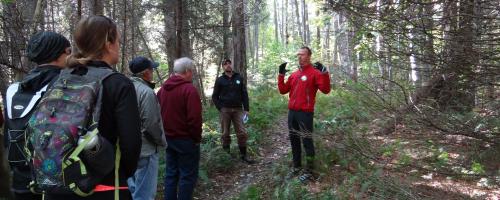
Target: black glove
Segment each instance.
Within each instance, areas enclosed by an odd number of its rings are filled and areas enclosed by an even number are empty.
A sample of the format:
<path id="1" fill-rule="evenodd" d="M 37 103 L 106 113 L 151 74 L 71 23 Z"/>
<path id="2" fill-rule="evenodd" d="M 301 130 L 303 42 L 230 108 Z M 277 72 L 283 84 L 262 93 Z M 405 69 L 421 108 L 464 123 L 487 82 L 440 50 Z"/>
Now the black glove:
<path id="1" fill-rule="evenodd" d="M 312 65 L 321 72 L 323 73 L 327 71 L 326 67 L 321 64 L 320 62 L 317 62 Z"/>
<path id="2" fill-rule="evenodd" d="M 289 70 L 286 70 L 286 68 L 287 62 L 282 63 L 279 67 L 279 74 L 285 75 Z"/>

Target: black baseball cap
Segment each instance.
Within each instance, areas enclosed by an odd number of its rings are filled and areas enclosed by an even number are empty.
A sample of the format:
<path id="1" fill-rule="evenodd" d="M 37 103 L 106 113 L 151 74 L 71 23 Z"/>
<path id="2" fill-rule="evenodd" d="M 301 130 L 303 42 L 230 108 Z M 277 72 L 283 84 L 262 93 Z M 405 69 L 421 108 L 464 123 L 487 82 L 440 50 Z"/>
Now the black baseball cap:
<path id="1" fill-rule="evenodd" d="M 144 57 L 140 56 L 135 58 L 129 62 L 129 70 L 134 74 L 140 73 L 141 72 L 149 68 L 153 68 L 154 69 L 158 67 L 159 65 L 159 63 L 158 62 L 154 62 Z"/>

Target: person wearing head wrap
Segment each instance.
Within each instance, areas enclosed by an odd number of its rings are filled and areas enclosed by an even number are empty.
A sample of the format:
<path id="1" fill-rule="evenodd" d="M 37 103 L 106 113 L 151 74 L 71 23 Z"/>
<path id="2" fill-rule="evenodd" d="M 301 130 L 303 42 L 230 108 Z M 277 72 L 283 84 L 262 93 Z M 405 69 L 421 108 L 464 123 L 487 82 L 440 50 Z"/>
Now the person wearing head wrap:
<path id="1" fill-rule="evenodd" d="M 51 32 L 40 32 L 32 36 L 28 44 L 27 51 L 27 56 L 31 61 L 36 63 L 40 65 L 52 62 L 58 59 L 65 52 L 69 53 L 68 49 L 70 46 L 70 42 L 63 36 L 57 33 Z"/>
<path id="2" fill-rule="evenodd" d="M 58 75 L 61 69 L 65 67 L 66 58 L 71 52 L 70 42 L 63 36 L 57 33 L 51 32 L 41 32 L 33 35 L 28 43 L 26 54 L 30 61 L 37 63 L 37 67 L 29 72 L 20 82 L 16 82 L 9 86 L 4 103 L 4 114 L 5 118 L 4 137 L 4 144 L 7 149 L 7 156 L 12 174 L 12 181 L 11 188 L 16 200 L 33 199 L 42 199 L 41 195 L 32 193 L 28 187 L 31 180 L 31 172 L 23 149 L 25 143 L 24 139 L 24 130 L 29 119 L 34 109 L 45 92 Z"/>

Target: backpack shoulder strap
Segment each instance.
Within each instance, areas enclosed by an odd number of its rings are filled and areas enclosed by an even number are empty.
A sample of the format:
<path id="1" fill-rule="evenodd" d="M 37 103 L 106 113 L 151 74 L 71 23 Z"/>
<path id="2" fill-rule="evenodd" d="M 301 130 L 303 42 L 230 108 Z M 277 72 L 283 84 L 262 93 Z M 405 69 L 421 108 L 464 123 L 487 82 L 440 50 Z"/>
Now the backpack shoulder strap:
<path id="1" fill-rule="evenodd" d="M 96 101 L 95 108 L 92 114 L 92 120 L 88 129 L 91 130 L 95 128 L 97 128 L 99 120 L 101 113 L 102 100 L 103 92 L 103 81 L 110 76 L 118 72 L 116 72 L 110 69 L 106 68 L 105 68 L 88 67 L 88 71 L 86 75 L 87 76 L 95 78 L 98 80 L 98 93 Z"/>
<path id="2" fill-rule="evenodd" d="M 25 104 L 27 103 L 27 105 L 13 105 L 13 100 L 15 95 L 20 93 L 19 92 L 20 84 L 21 83 L 17 82 L 9 86 L 6 93 L 6 101 L 7 117 L 10 119 L 18 118 L 22 118 L 26 116 L 35 107 L 38 102 L 43 96 L 52 82 L 48 84 L 41 88 L 41 89 L 31 96 L 26 94 L 24 94 L 25 97 L 29 97 L 30 98 L 24 100 L 28 101 L 29 99 L 29 102 L 24 102 Z M 22 110 L 22 113 L 18 114 L 19 113 L 14 113 L 12 109 Z M 16 99 L 17 102 L 21 99 Z M 17 97 L 20 98 L 24 98 L 22 97 Z"/>

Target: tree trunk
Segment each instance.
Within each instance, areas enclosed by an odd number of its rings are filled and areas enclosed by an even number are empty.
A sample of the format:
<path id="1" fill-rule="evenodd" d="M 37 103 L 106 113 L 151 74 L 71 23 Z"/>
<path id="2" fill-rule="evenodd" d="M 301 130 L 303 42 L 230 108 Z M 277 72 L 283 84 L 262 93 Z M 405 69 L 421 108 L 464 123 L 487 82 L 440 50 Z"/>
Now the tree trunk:
<path id="1" fill-rule="evenodd" d="M 90 5 L 89 7 L 92 15 L 103 15 L 104 13 L 104 5 L 102 0 L 91 0 L 89 1 Z M 126 4 L 126 1 L 124 1 L 124 4 Z M 125 6 L 124 8 L 126 8 Z"/>
<path id="2" fill-rule="evenodd" d="M 358 80 L 358 56 L 360 56 L 356 52 L 354 48 L 355 44 L 355 39 L 354 41 L 355 34 L 357 30 L 355 27 L 356 26 L 353 26 L 349 27 L 348 39 L 349 53 L 351 60 L 351 79 L 355 82 L 359 81 Z"/>
<path id="3" fill-rule="evenodd" d="M 176 31 L 176 35 L 175 39 L 176 39 L 175 45 L 176 43 L 175 59 L 180 58 L 182 55 L 183 36 L 182 38 L 183 29 L 182 31 L 183 25 L 183 2 L 182 0 L 178 0 L 176 1 L 175 14 L 175 23 Z"/>
<path id="4" fill-rule="evenodd" d="M 422 86 L 426 86 L 431 78 L 432 67 L 437 65 L 436 59 L 436 55 L 434 49 L 434 42 L 432 32 L 435 29 L 432 16 L 434 12 L 433 7 L 435 6 L 430 3 L 423 6 L 423 11 L 424 15 L 423 20 L 423 28 L 424 32 L 421 37 L 424 39 L 422 65 L 421 76 L 422 82 Z"/>
<path id="5" fill-rule="evenodd" d="M 302 13 L 303 35 L 303 41 L 306 46 L 309 46 L 310 44 L 310 33 L 308 23 L 308 12 L 307 5 L 305 1 L 306 0 L 302 0 Z"/>
<path id="6" fill-rule="evenodd" d="M 325 61 L 326 59 L 329 63 L 330 61 L 330 39 L 331 23 L 331 19 L 328 23 L 327 21 L 326 28 L 325 39 L 323 47 L 323 51 L 322 58 L 323 56 Z M 336 64 L 335 60 L 334 62 L 333 60 L 332 64 Z"/>
<path id="7" fill-rule="evenodd" d="M 30 30 L 27 35 L 28 35 L 29 38 L 32 34 L 37 32 L 37 27 L 43 20 L 44 16 L 44 11 L 43 7 L 44 1 L 42 0 L 37 0 L 36 7 L 34 12 L 31 26 Z"/>
<path id="8" fill-rule="evenodd" d="M 0 49 L 2 57 L 1 60 L 1 64 L 12 70 L 14 80 L 19 80 L 23 78 L 25 74 L 35 66 L 33 63 L 29 62 L 27 58 L 24 55 L 26 44 L 30 36 L 29 32 L 33 30 L 36 25 L 32 24 L 36 16 L 33 11 L 36 10 L 38 1 L 31 1 L 28 3 L 23 5 L 23 8 L 20 8 L 16 1 L 11 2 L 5 2 L 1 4 L 2 8 L 2 12 L 3 33 L 5 41 Z M 8 82 L 4 83 L 5 88 Z M 5 90 L 0 91 L 4 94 Z"/>
<path id="9" fill-rule="evenodd" d="M 273 9 L 274 7 L 274 20 L 275 30 L 274 28 L 275 32 L 275 41 L 279 41 L 278 33 L 279 31 L 277 10 L 277 5 L 276 0 L 273 0 L 274 5 Z"/>
<path id="10" fill-rule="evenodd" d="M 316 45 L 315 45 L 317 48 L 319 50 L 321 46 L 320 47 L 321 43 L 321 26 L 317 25 L 316 28 Z M 319 17 L 319 10 L 317 10 L 316 15 L 316 17 L 320 18 Z M 323 53 L 319 54 L 322 55 L 322 54 Z"/>
<path id="11" fill-rule="evenodd" d="M 77 0 L 77 20 L 76 20 L 77 22 L 80 21 L 80 20 L 82 16 L 82 0 Z"/>
<path id="12" fill-rule="evenodd" d="M 173 65 L 174 61 L 176 58 L 176 45 L 177 47 L 176 40 L 176 12 L 175 12 L 177 5 L 177 0 L 164 0 L 163 8 L 164 8 L 165 35 L 165 39 L 166 49 L 168 60 L 168 73 L 169 75 L 173 73 Z"/>
<path id="13" fill-rule="evenodd" d="M 333 60 L 332 62 L 336 64 L 340 67 L 342 63 L 341 62 L 339 58 L 339 29 L 340 27 L 339 22 L 340 14 L 336 14 L 333 19 L 333 34 L 334 32 L 333 43 L 332 60 Z"/>
<path id="14" fill-rule="evenodd" d="M 245 11 L 244 13 L 245 0 L 235 0 L 233 11 L 233 47 L 234 53 L 233 64 L 235 71 L 240 73 L 244 80 L 246 85 L 247 80 L 247 76 L 246 71 L 247 67 L 246 62 L 246 51 L 245 26 L 244 21 L 245 23 Z"/>
<path id="15" fill-rule="evenodd" d="M 284 30 L 284 35 L 282 35 L 283 45 L 284 43 L 286 47 L 288 44 L 288 40 L 289 36 L 288 29 L 288 0 L 285 0 L 284 18 L 283 22 Z"/>
<path id="16" fill-rule="evenodd" d="M 228 0 L 223 0 L 223 44 L 223 54 L 222 58 L 225 59 L 227 59 L 231 57 L 231 48 L 229 44 L 229 34 L 230 30 L 229 15 L 229 5 Z M 220 66 L 218 69 L 219 70 Z M 218 77 L 218 72 L 217 75 Z"/>
<path id="17" fill-rule="evenodd" d="M 259 54 L 259 27 L 260 17 L 259 19 L 260 13 L 261 0 L 257 0 L 255 1 L 254 20 L 254 38 L 253 40 L 254 52 L 253 66 L 255 69 L 258 64 Z"/>
<path id="18" fill-rule="evenodd" d="M 301 41 L 304 41 L 303 36 L 301 21 L 301 19 L 299 13 L 299 7 L 298 0 L 294 0 L 294 2 L 296 17 L 295 15 L 297 26 L 298 34 L 300 38 Z"/>
<path id="19" fill-rule="evenodd" d="M 131 24 L 131 30 L 130 28 L 131 33 L 131 37 L 130 54 L 131 58 L 132 58 L 136 57 L 137 53 L 137 49 L 138 45 L 136 33 L 137 33 L 138 25 L 138 17 L 134 8 L 137 8 L 141 6 L 137 5 L 137 1 L 136 0 L 132 0 L 131 3 L 131 5 L 133 9 L 130 10 L 131 18 L 130 22 Z"/>
<path id="20" fill-rule="evenodd" d="M 122 43 L 121 54 L 122 52 L 121 60 L 121 64 L 118 71 L 122 72 L 123 73 L 125 71 L 127 51 L 127 30 L 128 26 L 127 28 L 128 21 L 127 16 L 128 9 L 127 11 L 127 0 L 124 0 L 123 3 L 123 9 L 122 16 L 123 28 L 121 37 L 122 39 Z"/>

